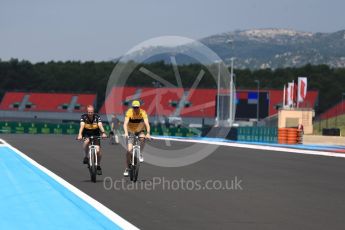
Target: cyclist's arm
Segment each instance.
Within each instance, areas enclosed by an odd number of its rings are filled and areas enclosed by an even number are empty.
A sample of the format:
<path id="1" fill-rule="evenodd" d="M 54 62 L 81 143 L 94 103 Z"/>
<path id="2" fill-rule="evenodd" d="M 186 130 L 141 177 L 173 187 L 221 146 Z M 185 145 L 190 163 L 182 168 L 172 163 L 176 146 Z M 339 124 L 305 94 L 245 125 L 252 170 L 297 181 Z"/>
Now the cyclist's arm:
<path id="1" fill-rule="evenodd" d="M 105 136 L 106 137 L 105 133 L 105 129 L 104 128 L 102 122 L 98 122 L 98 126 L 102 134 L 102 136 Z"/>
<path id="2" fill-rule="evenodd" d="M 80 122 L 80 127 L 77 139 L 80 140 L 82 137 L 82 133 L 84 129 L 85 125 L 85 122 Z"/>
<path id="3" fill-rule="evenodd" d="M 128 136 L 128 128 L 129 118 L 127 117 L 126 116 L 124 122 L 123 127 L 125 136 Z"/>
<path id="4" fill-rule="evenodd" d="M 150 126 L 148 118 L 144 118 L 144 122 L 146 129 L 148 137 L 149 135 L 150 137 Z"/>

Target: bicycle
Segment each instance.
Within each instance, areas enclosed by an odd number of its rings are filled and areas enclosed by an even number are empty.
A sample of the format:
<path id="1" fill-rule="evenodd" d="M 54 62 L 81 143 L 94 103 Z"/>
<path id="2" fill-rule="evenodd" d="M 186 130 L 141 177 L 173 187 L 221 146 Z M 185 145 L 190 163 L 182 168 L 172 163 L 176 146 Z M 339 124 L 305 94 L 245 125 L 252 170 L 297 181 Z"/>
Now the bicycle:
<path id="1" fill-rule="evenodd" d="M 90 141 L 89 148 L 88 157 L 89 155 L 89 160 L 88 167 L 91 179 L 92 182 L 96 183 L 97 171 L 97 151 L 96 146 L 94 143 L 94 142 L 97 138 L 99 140 L 102 138 L 99 136 L 92 136 L 88 137 Z"/>

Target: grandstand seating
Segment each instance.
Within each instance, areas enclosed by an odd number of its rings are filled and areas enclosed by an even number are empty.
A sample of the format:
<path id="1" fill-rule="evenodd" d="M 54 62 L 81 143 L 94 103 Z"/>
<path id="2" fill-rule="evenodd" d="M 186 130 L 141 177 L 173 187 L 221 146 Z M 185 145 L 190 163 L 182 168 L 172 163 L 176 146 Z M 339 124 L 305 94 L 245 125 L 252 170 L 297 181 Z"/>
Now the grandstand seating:
<path id="1" fill-rule="evenodd" d="M 142 105 L 141 107 L 146 110 L 146 112 L 150 115 L 156 114 L 156 110 L 158 109 L 156 106 L 156 100 L 158 99 L 159 91 L 154 88 L 141 88 L 142 90 L 140 96 L 140 98 Z M 157 105 L 159 106 L 158 103 Z"/>
<path id="2" fill-rule="evenodd" d="M 159 106 L 158 109 L 158 113 L 162 115 L 167 116 L 172 115 L 176 108 L 175 106 L 178 101 L 182 98 L 184 90 L 181 88 L 160 88 L 158 92 L 161 97 L 160 100 L 158 97 L 158 102 Z"/>
<path id="3" fill-rule="evenodd" d="M 128 108 L 124 101 L 132 100 L 135 95 L 143 101 L 143 107 L 151 116 L 157 113 L 162 116 L 171 116 L 176 109 L 176 105 L 181 99 L 186 89 L 178 88 L 166 88 L 132 87 L 114 87 L 110 95 L 106 98 L 105 102 L 100 111 L 103 114 L 107 113 L 108 114 L 114 113 L 120 115 L 124 114 L 124 113 Z M 217 89 L 196 89 L 190 92 L 190 96 L 186 98 L 187 106 L 181 110 L 180 116 L 184 117 L 208 117 L 210 118 L 215 117 Z M 269 116 L 273 115 L 277 113 L 276 106 L 278 104 L 282 104 L 283 96 L 283 90 L 261 90 L 269 93 Z M 306 102 L 300 103 L 300 107 L 305 107 L 310 108 L 314 107 L 318 96 L 318 91 L 308 91 Z M 247 98 L 248 90 L 240 90 L 236 92 L 239 100 L 242 97 Z M 220 94 L 228 94 L 228 90 L 222 90 Z M 136 94 L 137 93 L 140 88 L 140 93 Z M 156 101 L 157 99 L 157 108 L 156 105 Z M 105 109 L 106 105 L 108 110 Z"/>
<path id="4" fill-rule="evenodd" d="M 19 106 L 23 99 L 23 98 L 26 94 L 27 93 L 19 92 L 6 92 L 1 102 L 0 107 L 1 110 L 18 110 Z"/>
<path id="5" fill-rule="evenodd" d="M 133 97 L 135 95 L 136 89 L 135 87 L 113 87 L 111 91 L 107 96 L 105 102 L 99 111 L 99 113 L 104 114 L 114 114 L 112 113 L 119 114 L 124 114 L 127 109 L 127 104 Z"/>
<path id="6" fill-rule="evenodd" d="M 318 91 L 314 90 L 309 90 L 307 94 L 306 99 L 304 102 L 299 103 L 299 107 L 304 108 L 314 108 L 316 105 L 318 101 Z"/>
<path id="7" fill-rule="evenodd" d="M 282 105 L 283 103 L 283 94 L 284 94 L 283 90 L 270 90 L 269 93 L 270 102 L 269 107 L 269 116 L 271 116 L 279 112 L 278 111 L 276 108 L 276 107 L 278 104 Z"/>
<path id="8" fill-rule="evenodd" d="M 65 111 L 67 110 L 67 106 L 71 100 L 72 96 L 73 95 L 65 94 L 60 94 L 40 93 L 32 93 L 34 94 L 30 94 L 29 100 L 34 106 L 29 108 L 25 108 L 25 111 L 51 111 L 58 112 Z"/>
<path id="9" fill-rule="evenodd" d="M 172 114 L 174 112 L 175 108 L 172 104 L 174 103 L 172 102 L 178 102 L 182 96 L 183 92 L 183 89 L 175 88 L 142 88 L 142 94 L 141 92 L 140 98 L 143 103 L 143 109 L 145 109 L 146 110 L 148 114 L 153 115 L 158 114 L 162 116 L 168 116 Z"/>
<path id="10" fill-rule="evenodd" d="M 96 95 L 94 94 L 79 94 L 77 98 L 76 105 L 74 108 L 75 111 L 85 110 L 85 105 L 89 105 L 89 104 L 93 105 L 96 99 Z"/>
<path id="11" fill-rule="evenodd" d="M 175 108 L 169 104 L 173 101 L 178 101 L 181 96 L 183 92 L 183 89 L 171 88 L 154 88 L 142 87 L 139 97 L 143 104 L 142 106 L 150 115 L 154 115 L 158 110 L 160 115 L 168 115 L 172 113 Z M 101 107 L 100 112 L 102 114 L 111 114 L 113 113 L 122 115 L 128 108 L 128 102 L 135 98 L 136 91 L 140 88 L 130 87 L 114 87 L 111 92 L 106 98 L 104 105 Z M 156 108 L 156 103 L 156 99 L 158 108 Z"/>
<path id="12" fill-rule="evenodd" d="M 215 104 L 217 91 L 216 89 L 196 89 L 194 90 L 189 92 L 190 94 L 187 100 L 191 103 L 189 107 L 185 108 L 183 108 L 181 112 L 181 116 L 186 116 L 211 117 L 215 117 L 215 110 L 216 102 Z"/>
<path id="13" fill-rule="evenodd" d="M 114 113 L 118 115 L 123 115 L 128 108 L 128 104 L 131 100 L 139 98 L 143 103 L 143 108 L 152 116 L 158 114 L 161 116 L 172 116 L 176 110 L 176 107 L 183 97 L 185 100 L 185 107 L 181 108 L 179 115 L 183 117 L 206 117 L 210 118 L 215 117 L 217 89 L 198 89 L 187 91 L 182 88 L 166 88 L 140 87 L 114 87 L 109 94 L 99 112 L 102 114 L 109 114 Z M 85 110 L 85 106 L 89 104 L 94 104 L 96 98 L 95 94 L 35 93 L 14 92 L 6 92 L 0 104 L 0 110 L 27 111 L 73 112 L 80 112 Z M 276 105 L 282 104 L 283 94 L 283 90 L 261 90 L 269 93 L 269 116 L 277 114 Z M 318 95 L 318 91 L 308 91 L 306 102 L 300 103 L 300 107 L 309 108 L 313 108 L 317 101 Z M 325 118 L 334 116 L 340 112 L 344 106 L 338 105 L 321 115 Z M 241 97 L 247 98 L 248 90 L 239 90 L 236 97 L 241 100 Z M 222 90 L 221 94 L 227 94 L 226 90 Z"/>
<path id="14" fill-rule="evenodd" d="M 327 119 L 338 116 L 342 114 L 344 114 L 345 108 L 345 102 L 343 101 L 340 102 L 333 106 L 329 109 L 320 115 L 320 118 L 323 119 Z"/>
<path id="15" fill-rule="evenodd" d="M 94 104 L 96 98 L 96 94 L 76 94 L 54 93 L 35 93 L 13 92 L 7 92 L 4 96 L 0 105 L 0 110 L 7 110 L 30 111 L 35 111 L 58 112 L 77 112 L 84 111 L 87 104 Z"/>

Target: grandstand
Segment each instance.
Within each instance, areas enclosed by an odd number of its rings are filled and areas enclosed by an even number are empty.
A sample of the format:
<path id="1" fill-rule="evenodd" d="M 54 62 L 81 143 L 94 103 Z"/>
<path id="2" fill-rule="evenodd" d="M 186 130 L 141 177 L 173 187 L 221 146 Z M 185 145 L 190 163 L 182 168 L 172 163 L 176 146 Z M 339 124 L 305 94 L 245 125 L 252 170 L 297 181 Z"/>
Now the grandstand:
<path id="1" fill-rule="evenodd" d="M 140 99 L 142 102 L 142 107 L 151 115 L 159 114 L 163 116 L 168 116 L 172 114 L 176 108 L 175 104 L 179 102 L 181 97 L 183 93 L 183 89 L 175 88 L 153 88 L 145 87 L 141 88 L 129 87 L 114 87 L 107 97 L 104 104 L 99 111 L 100 114 L 110 114 L 114 113 L 118 115 L 123 115 L 128 108 L 130 101 L 136 99 Z"/>
<path id="2" fill-rule="evenodd" d="M 164 88 L 142 87 L 114 87 L 106 98 L 99 112 L 106 121 L 106 115 L 115 114 L 122 118 L 130 103 L 134 99 L 141 99 L 144 108 L 154 121 L 158 118 L 181 117 L 188 123 L 200 123 L 203 118 L 209 124 L 213 124 L 216 115 L 217 107 L 217 89 L 198 89 L 188 90 L 181 88 Z M 75 120 L 79 119 L 78 114 L 83 112 L 88 104 L 95 104 L 96 100 L 96 94 L 51 93 L 40 92 L 38 93 L 14 92 L 7 92 L 2 99 L 0 106 L 0 112 L 2 116 L 6 118 L 35 118 Z M 278 113 L 278 107 L 282 104 L 283 94 L 283 90 L 260 90 L 259 99 L 256 90 L 238 90 L 236 93 L 236 120 L 249 120 L 257 116 L 256 111 L 257 103 L 259 103 L 260 109 L 260 120 Z M 318 91 L 308 91 L 306 101 L 299 105 L 304 108 L 314 108 L 317 102 L 318 95 Z M 227 93 L 222 91 L 221 96 L 223 101 L 228 101 Z M 338 113 L 340 108 L 338 104 Z"/>
<path id="3" fill-rule="evenodd" d="M 343 101 L 340 102 L 334 105 L 326 111 L 324 113 L 320 114 L 320 118 L 322 119 L 326 119 L 333 118 L 342 114 L 344 114 L 345 106 L 345 102 Z"/>
<path id="4" fill-rule="evenodd" d="M 66 119 L 79 120 L 79 114 L 85 111 L 87 105 L 90 104 L 94 105 L 96 100 L 96 94 L 83 94 L 61 93 L 48 93 L 40 92 L 36 93 L 16 92 L 6 92 L 0 104 L 0 110 L 2 117 L 6 118 L 40 118 L 56 120 Z"/>
<path id="5" fill-rule="evenodd" d="M 152 117 L 159 115 L 163 117 L 176 116 L 200 122 L 201 117 L 213 122 L 216 115 L 217 99 L 217 89 L 198 89 L 188 90 L 180 88 L 126 87 L 114 87 L 110 93 L 106 98 L 104 103 L 100 110 L 100 114 L 117 114 L 120 118 L 128 108 L 129 102 L 134 99 L 140 99 L 143 103 L 143 107 L 148 113 Z M 256 108 L 258 101 L 260 108 L 260 118 L 264 118 L 278 113 L 278 107 L 282 105 L 283 97 L 283 90 L 260 90 L 259 99 L 256 90 L 238 90 L 236 93 L 237 100 L 236 119 L 245 120 L 252 118 L 256 118 Z M 317 102 L 318 96 L 318 91 L 308 91 L 306 101 L 299 105 L 303 108 L 314 108 Z M 226 100 L 226 92 L 221 92 L 221 93 Z"/>
<path id="6" fill-rule="evenodd" d="M 189 92 L 189 94 L 187 99 L 190 103 L 189 106 L 182 108 L 181 114 L 182 116 L 195 117 L 208 117 L 210 118 L 215 117 L 216 113 L 216 99 L 217 91 L 214 89 L 196 89 L 192 91 L 194 92 Z"/>
<path id="7" fill-rule="evenodd" d="M 0 110 L 32 111 L 58 112 L 79 112 L 85 110 L 86 105 L 90 104 L 94 104 L 96 98 L 96 94 L 77 94 L 55 93 L 35 93 L 13 92 L 7 92 L 4 96 L 0 105 Z"/>

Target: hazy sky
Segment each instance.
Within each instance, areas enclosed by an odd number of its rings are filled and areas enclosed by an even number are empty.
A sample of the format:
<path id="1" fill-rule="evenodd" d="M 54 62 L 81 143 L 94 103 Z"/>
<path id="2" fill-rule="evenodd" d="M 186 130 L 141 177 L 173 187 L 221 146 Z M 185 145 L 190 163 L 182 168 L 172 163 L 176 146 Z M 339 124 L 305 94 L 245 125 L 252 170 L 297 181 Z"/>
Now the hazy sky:
<path id="1" fill-rule="evenodd" d="M 24 59 L 34 62 L 56 60 L 92 60 L 96 61 L 107 60 L 120 56 L 138 43 L 157 36 L 174 35 L 196 39 L 219 33 L 254 28 L 285 28 L 311 32 L 334 32 L 345 28 L 345 0 L 241 0 L 237 1 L 227 0 L 203 0 L 199 1 L 183 0 L 89 0 L 21 0 L 0 0 L 0 59 L 5 60 L 12 58 Z"/>

